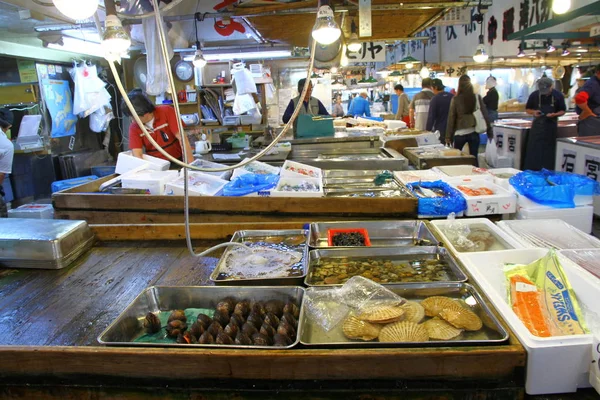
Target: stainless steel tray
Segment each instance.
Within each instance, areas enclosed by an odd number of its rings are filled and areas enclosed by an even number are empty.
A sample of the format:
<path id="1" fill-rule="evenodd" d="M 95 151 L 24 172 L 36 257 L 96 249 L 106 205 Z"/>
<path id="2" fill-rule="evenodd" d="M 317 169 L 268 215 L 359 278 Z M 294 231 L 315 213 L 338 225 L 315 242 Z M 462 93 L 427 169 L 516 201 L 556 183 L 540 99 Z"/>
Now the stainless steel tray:
<path id="1" fill-rule="evenodd" d="M 308 271 L 305 281 L 305 285 L 310 286 L 341 286 L 341 284 L 321 285 L 315 284 L 312 275 L 315 264 L 319 263 L 321 259 L 330 259 L 332 258 L 350 260 L 355 259 L 382 259 L 396 261 L 410 261 L 434 259 L 439 257 L 447 262 L 452 276 L 447 281 L 425 282 L 404 282 L 400 281 L 381 284 L 385 285 L 421 283 L 454 282 L 467 282 L 467 277 L 450 253 L 445 249 L 440 247 L 426 246 L 419 247 L 377 248 L 361 247 L 334 249 L 313 250 L 309 252 L 308 263 Z"/>
<path id="2" fill-rule="evenodd" d="M 296 251 L 302 252 L 302 259 L 296 266 L 302 270 L 301 275 L 290 277 L 268 278 L 230 279 L 217 279 L 219 274 L 225 260 L 226 250 L 222 255 L 214 271 L 210 276 L 210 281 L 216 285 L 257 286 L 281 285 L 286 286 L 301 285 L 306 277 L 308 254 L 308 230 L 247 230 L 243 231 L 236 231 L 230 241 L 243 243 L 252 241 L 252 239 L 265 238 L 287 237 L 303 235 L 306 237 L 306 241 L 301 245 L 295 246 L 290 246 L 290 248 L 297 248 Z"/>
<path id="3" fill-rule="evenodd" d="M 308 243 L 311 248 L 324 248 L 337 249 L 341 247 L 330 247 L 328 244 L 328 229 L 334 229 L 365 228 L 371 241 L 371 247 L 392 247 L 422 245 L 435 246 L 439 245 L 439 241 L 435 237 L 427 225 L 421 221 L 355 221 L 353 222 L 323 222 L 310 224 L 309 233 L 309 239 Z"/>
<path id="4" fill-rule="evenodd" d="M 440 347 L 474 345 L 495 345 L 507 341 L 509 336 L 507 331 L 486 305 L 477 291 L 473 286 L 463 283 L 433 283 L 429 284 L 390 285 L 385 287 L 406 299 L 418 301 L 430 296 L 444 296 L 459 299 L 482 319 L 484 326 L 480 331 L 472 332 L 463 332 L 456 340 L 419 342 L 415 343 L 382 343 L 375 341 L 366 342 L 347 339 L 344 335 L 340 324 L 327 333 L 320 326 L 312 322 L 307 316 L 306 307 L 302 307 L 300 318 L 302 325 L 300 332 L 300 344 L 311 347 L 355 347 L 359 348 L 372 347 Z M 312 291 L 326 290 L 326 288 L 313 288 L 306 289 L 306 296 Z"/>
<path id="5" fill-rule="evenodd" d="M 384 172 L 384 170 L 324 170 L 323 175 L 324 179 L 370 179 L 371 181 L 380 174 Z"/>
<path id="6" fill-rule="evenodd" d="M 406 170 L 408 167 L 408 160 L 401 154 L 393 149 L 377 148 L 372 148 L 368 149 L 330 150 L 301 150 L 292 152 L 292 160 L 300 162 L 323 169 L 338 170 L 342 169 L 351 170 L 389 170 L 393 171 Z"/>
<path id="7" fill-rule="evenodd" d="M 16 268 L 59 269 L 66 267 L 92 246 L 94 241 L 94 235 L 85 221 L 50 220 L 44 219 L 2 218 L 0 222 L 0 266 Z"/>
<path id="8" fill-rule="evenodd" d="M 194 347 L 215 348 L 276 349 L 293 348 L 299 341 L 298 333 L 294 343 L 287 347 L 195 344 L 159 343 L 149 343 L 133 342 L 144 334 L 143 321 L 147 313 L 169 312 L 176 309 L 199 308 L 213 309 L 220 300 L 226 297 L 232 297 L 238 300 L 258 301 L 277 300 L 285 301 L 292 300 L 301 308 L 304 291 L 303 287 L 218 287 L 212 286 L 184 287 L 152 286 L 143 291 L 98 337 L 98 342 L 105 345 L 147 347 L 177 347 L 190 348 Z M 299 321 L 297 332 L 302 328 Z"/>

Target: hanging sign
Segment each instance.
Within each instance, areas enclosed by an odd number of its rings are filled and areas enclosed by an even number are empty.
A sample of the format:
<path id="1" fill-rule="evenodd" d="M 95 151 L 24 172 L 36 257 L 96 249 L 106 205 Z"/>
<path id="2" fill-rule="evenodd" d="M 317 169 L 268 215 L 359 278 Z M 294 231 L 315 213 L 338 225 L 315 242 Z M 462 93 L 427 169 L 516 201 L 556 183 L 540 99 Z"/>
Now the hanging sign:
<path id="1" fill-rule="evenodd" d="M 595 37 L 600 36 L 600 25 L 594 25 L 590 30 L 590 37 Z"/>
<path id="2" fill-rule="evenodd" d="M 386 49 L 385 42 L 363 42 L 360 50 L 356 52 L 350 52 L 348 49 L 346 53 L 349 63 L 383 62 L 387 61 L 386 60 Z"/>

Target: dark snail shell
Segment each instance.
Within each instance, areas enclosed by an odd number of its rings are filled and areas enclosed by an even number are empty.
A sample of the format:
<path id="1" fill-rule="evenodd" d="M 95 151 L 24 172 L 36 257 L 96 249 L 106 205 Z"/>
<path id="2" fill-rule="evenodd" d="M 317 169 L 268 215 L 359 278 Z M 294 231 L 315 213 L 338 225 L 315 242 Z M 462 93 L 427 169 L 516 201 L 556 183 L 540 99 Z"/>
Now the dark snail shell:
<path id="1" fill-rule="evenodd" d="M 252 335 L 252 340 L 254 345 L 261 346 L 270 346 L 272 345 L 272 341 L 269 337 L 259 333 Z"/>
<path id="2" fill-rule="evenodd" d="M 259 333 L 269 337 L 273 337 L 275 335 L 276 331 L 276 330 L 273 326 L 269 324 L 265 321 L 261 327 Z"/>
<path id="3" fill-rule="evenodd" d="M 216 307 L 216 310 L 227 314 L 230 315 L 233 313 L 236 302 L 235 301 L 232 297 L 227 297 L 219 302 Z"/>
<path id="4" fill-rule="evenodd" d="M 272 313 L 279 317 L 282 315 L 283 311 L 284 304 L 282 301 L 276 300 L 270 300 L 265 303 L 264 307 L 266 312 L 268 313 Z"/>
<path id="5" fill-rule="evenodd" d="M 286 312 L 292 314 L 292 315 L 296 320 L 300 317 L 299 316 L 300 311 L 298 306 L 294 303 L 290 301 L 285 304 L 283 311 L 285 314 Z"/>
<path id="6" fill-rule="evenodd" d="M 179 320 L 185 322 L 187 322 L 187 318 L 184 311 L 182 310 L 176 310 L 172 311 L 168 319 L 168 322 L 170 322 L 174 320 Z"/>
<path id="7" fill-rule="evenodd" d="M 212 335 L 207 331 L 203 333 L 198 340 L 199 343 L 202 344 L 214 344 L 214 339 Z"/>
<path id="8" fill-rule="evenodd" d="M 284 312 L 284 313 L 280 321 L 281 322 L 286 322 L 293 326 L 296 330 L 297 328 L 297 321 L 292 314 L 288 312 Z"/>
<path id="9" fill-rule="evenodd" d="M 266 315 L 266 311 L 262 302 L 258 301 L 253 303 L 252 303 L 250 312 L 254 312 L 259 314 L 263 317 Z"/>
<path id="10" fill-rule="evenodd" d="M 247 335 L 242 332 L 239 332 L 235 339 L 235 344 L 240 345 L 252 345 L 253 343 L 251 338 Z"/>
<path id="11" fill-rule="evenodd" d="M 195 336 L 191 334 L 189 330 L 181 334 L 180 333 L 177 337 L 176 342 L 180 344 L 194 344 L 198 343 Z"/>
<path id="12" fill-rule="evenodd" d="M 273 345 L 276 347 L 286 347 L 291 345 L 292 341 L 288 336 L 279 334 L 275 334 L 273 338 Z"/>
<path id="13" fill-rule="evenodd" d="M 234 323 L 235 324 L 239 327 L 241 328 L 245 322 L 244 318 L 237 314 L 232 314 L 230 318 L 230 323 Z"/>
<path id="14" fill-rule="evenodd" d="M 187 328 L 187 324 L 184 322 L 180 320 L 174 320 L 170 322 L 169 322 L 166 328 L 166 329 L 168 336 L 172 337 L 177 338 L 178 335 L 183 333 Z"/>
<path id="15" fill-rule="evenodd" d="M 191 327 L 190 329 L 190 333 L 197 338 L 198 338 L 205 332 L 205 328 L 203 326 L 200 322 L 194 322 Z"/>
<path id="16" fill-rule="evenodd" d="M 233 339 L 227 334 L 224 332 L 222 332 L 218 334 L 216 339 L 215 342 L 216 344 L 225 345 L 230 345 L 234 343 Z"/>
<path id="17" fill-rule="evenodd" d="M 273 313 L 269 313 L 271 312 L 267 313 L 264 319 L 264 322 L 270 325 L 275 328 L 279 325 L 280 321 L 278 317 Z"/>
<path id="18" fill-rule="evenodd" d="M 279 334 L 288 336 L 291 339 L 296 337 L 296 332 L 294 328 L 289 323 L 285 322 L 281 322 L 278 327 L 277 329 L 277 333 Z"/>
<path id="19" fill-rule="evenodd" d="M 229 314 L 218 311 L 216 311 L 213 316 L 213 321 L 218 322 L 221 326 L 225 326 L 229 323 L 230 319 Z"/>
<path id="20" fill-rule="evenodd" d="M 202 325 L 204 329 L 207 329 L 213 321 L 212 320 L 208 315 L 204 314 L 198 314 L 197 319 L 197 323 L 198 321 Z"/>
<path id="21" fill-rule="evenodd" d="M 224 333 L 225 333 L 231 337 L 233 339 L 236 337 L 240 330 L 240 328 L 234 323 L 229 323 L 224 329 Z"/>
<path id="22" fill-rule="evenodd" d="M 220 333 L 224 330 L 223 329 L 221 325 L 217 322 L 215 321 L 208 327 L 207 332 L 208 332 L 214 337 L 215 337 Z"/>
<path id="23" fill-rule="evenodd" d="M 159 332 L 161 327 L 161 323 L 159 318 L 154 314 L 150 312 L 148 312 L 144 320 L 143 325 L 146 331 L 146 332 L 151 334 Z"/>
<path id="24" fill-rule="evenodd" d="M 250 306 L 249 302 L 244 300 L 236 304 L 234 309 L 234 313 L 246 318 L 250 312 Z"/>
<path id="25" fill-rule="evenodd" d="M 263 323 L 263 320 L 261 316 L 260 315 L 256 313 L 253 313 L 249 315 L 246 321 L 246 323 L 249 323 L 253 325 L 254 325 L 258 330 Z"/>
<path id="26" fill-rule="evenodd" d="M 251 337 L 258 332 L 257 328 L 252 324 L 247 322 L 242 326 L 241 331 L 243 333 L 249 337 Z"/>

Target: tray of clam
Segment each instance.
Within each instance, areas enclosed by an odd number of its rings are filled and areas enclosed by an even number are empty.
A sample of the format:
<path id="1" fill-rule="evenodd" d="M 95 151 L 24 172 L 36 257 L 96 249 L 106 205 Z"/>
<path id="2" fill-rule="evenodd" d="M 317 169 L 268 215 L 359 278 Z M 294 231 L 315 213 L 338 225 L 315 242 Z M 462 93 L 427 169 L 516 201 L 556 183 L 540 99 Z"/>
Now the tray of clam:
<path id="1" fill-rule="evenodd" d="M 297 333 L 301 328 L 299 317 L 304 291 L 302 287 L 177 287 L 156 286 L 145 289 L 106 330 L 97 338 L 100 344 L 120 346 L 171 347 L 248 348 L 258 349 L 291 348 L 299 342 Z"/>
<path id="2" fill-rule="evenodd" d="M 461 282 L 467 282 L 466 276 L 450 253 L 442 247 L 424 246 L 410 247 L 384 248 L 353 248 L 313 250 L 309 252 L 308 261 L 308 271 L 305 281 L 306 286 L 323 286 L 342 285 L 355 276 L 361 276 L 383 285 L 406 283 Z"/>
<path id="3" fill-rule="evenodd" d="M 249 286 L 260 285 L 301 285 L 306 275 L 306 263 L 308 256 L 308 230 L 246 230 L 235 232 L 230 242 L 246 244 L 247 248 L 239 247 L 232 247 L 224 252 L 209 279 L 216 285 L 244 285 Z"/>
<path id="4" fill-rule="evenodd" d="M 323 303 L 313 305 L 321 310 L 334 309 L 329 316 L 342 309 L 344 313 L 332 329 L 326 330 L 308 315 L 306 303 L 308 298 L 319 299 L 318 293 L 332 289 L 314 287 L 306 289 L 305 299 L 300 316 L 301 328 L 299 334 L 301 344 L 311 347 L 414 347 L 476 345 L 497 344 L 508 340 L 508 332 L 492 313 L 473 286 L 463 283 L 435 283 L 425 284 L 392 285 L 385 287 L 403 299 L 399 303 L 392 305 L 364 307 L 359 310 L 348 308 L 341 308 L 339 304 L 327 304 L 327 297 L 323 297 Z"/>

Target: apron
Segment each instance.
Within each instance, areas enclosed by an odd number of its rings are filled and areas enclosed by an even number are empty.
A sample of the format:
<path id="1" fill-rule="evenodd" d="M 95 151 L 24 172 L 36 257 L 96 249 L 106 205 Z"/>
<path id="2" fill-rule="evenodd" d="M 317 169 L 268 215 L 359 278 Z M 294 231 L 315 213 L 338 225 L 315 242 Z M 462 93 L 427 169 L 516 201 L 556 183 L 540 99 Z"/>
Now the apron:
<path id="1" fill-rule="evenodd" d="M 592 110 L 593 113 L 599 116 L 599 117 L 589 117 L 585 119 L 578 122 L 578 136 L 596 136 L 600 135 L 600 111 L 600 107 L 596 107 L 596 108 Z"/>
<path id="2" fill-rule="evenodd" d="M 537 117 L 533 120 L 532 126 L 529 132 L 524 163 L 524 170 L 531 170 L 538 171 L 544 168 L 554 171 L 555 161 L 557 130 L 557 118 L 549 118 L 545 116 Z M 539 109 L 543 114 L 555 113 L 554 98 L 551 92 L 551 104 L 547 105 L 542 105 L 541 98 L 541 93 L 539 100 Z"/>
<path id="3" fill-rule="evenodd" d="M 297 116 L 309 114 L 314 116 L 319 115 L 319 108 L 318 99 L 311 96 L 308 103 L 308 107 L 302 106 Z M 294 137 L 297 130 L 298 118 L 296 118 L 293 123 L 293 131 Z M 293 99 L 294 109 L 296 108 L 299 101 L 301 100 L 299 96 Z"/>

